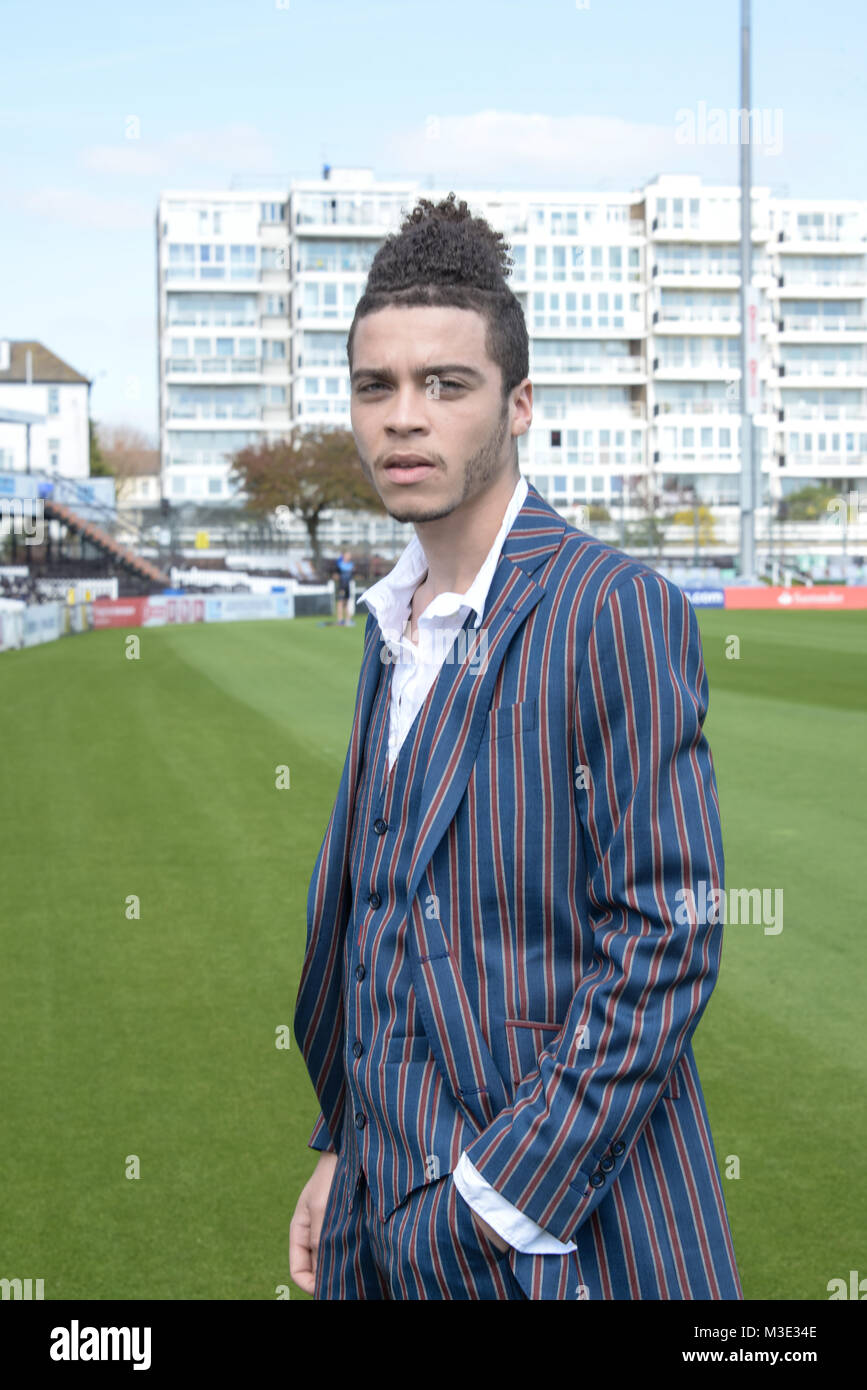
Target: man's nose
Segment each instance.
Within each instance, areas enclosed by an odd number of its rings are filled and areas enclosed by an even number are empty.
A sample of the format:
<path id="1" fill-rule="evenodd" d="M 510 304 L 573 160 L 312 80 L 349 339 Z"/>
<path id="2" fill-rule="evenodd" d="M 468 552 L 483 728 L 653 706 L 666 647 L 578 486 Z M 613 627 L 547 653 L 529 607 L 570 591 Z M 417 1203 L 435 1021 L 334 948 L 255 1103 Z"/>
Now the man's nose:
<path id="1" fill-rule="evenodd" d="M 391 396 L 385 418 L 385 427 L 404 431 L 414 429 L 427 428 L 426 398 L 423 390 L 413 383 L 407 383 L 394 390 Z"/>

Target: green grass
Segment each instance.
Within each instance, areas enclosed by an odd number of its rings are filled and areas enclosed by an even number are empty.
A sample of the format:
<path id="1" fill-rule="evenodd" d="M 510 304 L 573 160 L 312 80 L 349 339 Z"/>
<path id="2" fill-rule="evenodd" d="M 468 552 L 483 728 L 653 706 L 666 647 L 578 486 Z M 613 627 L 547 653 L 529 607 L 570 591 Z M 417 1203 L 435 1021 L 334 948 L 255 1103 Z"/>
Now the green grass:
<path id="1" fill-rule="evenodd" d="M 4 1044 L 0 1075 L 0 1277 L 44 1277 L 46 1299 L 270 1299 L 288 1279 L 288 1227 L 298 1193 L 316 1161 L 305 1145 L 318 1108 L 299 1051 L 275 1048 L 275 1029 L 291 1022 L 304 943 L 306 890 L 343 767 L 363 633 L 302 620 L 142 630 L 139 661 L 124 658 L 125 632 L 99 632 L 0 657 L 4 721 L 2 950 L 0 984 Z M 694 1042 L 721 1165 L 736 1154 L 741 1176 L 724 1183 L 746 1297 L 825 1299 L 827 1281 L 865 1263 L 865 1202 L 860 1174 L 865 1136 L 860 884 L 867 680 L 867 619 L 861 614 L 706 612 L 700 616 L 712 689 L 707 725 L 720 785 L 728 886 L 784 888 L 784 929 L 774 937 L 751 925 L 727 929 L 720 980 Z M 279 765 L 290 768 L 291 790 L 274 786 Z M 740 637 L 740 658 L 726 659 L 726 637 Z M 140 1160 L 139 1180 L 124 1176 L 128 1154 Z M 126 916 L 130 894 L 140 899 L 140 917 Z"/>

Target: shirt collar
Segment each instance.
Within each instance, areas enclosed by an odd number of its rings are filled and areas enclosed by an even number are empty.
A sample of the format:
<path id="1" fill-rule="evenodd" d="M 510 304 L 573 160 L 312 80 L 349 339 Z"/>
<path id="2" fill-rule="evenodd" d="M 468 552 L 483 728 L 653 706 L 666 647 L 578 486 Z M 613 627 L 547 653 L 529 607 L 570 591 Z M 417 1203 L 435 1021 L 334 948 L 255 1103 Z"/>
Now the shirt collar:
<path id="1" fill-rule="evenodd" d="M 402 552 L 392 570 L 358 596 L 355 603 L 365 602 L 374 615 L 384 635 L 402 635 L 409 612 L 412 596 L 429 565 L 418 536 L 414 535 Z M 463 594 L 446 592 L 436 596 L 425 611 L 425 617 L 452 616 L 464 605 L 477 613 L 473 625 L 476 629 L 481 622 L 486 600 L 504 541 L 527 495 L 528 486 L 523 474 L 518 480 L 496 537 L 475 578 Z"/>

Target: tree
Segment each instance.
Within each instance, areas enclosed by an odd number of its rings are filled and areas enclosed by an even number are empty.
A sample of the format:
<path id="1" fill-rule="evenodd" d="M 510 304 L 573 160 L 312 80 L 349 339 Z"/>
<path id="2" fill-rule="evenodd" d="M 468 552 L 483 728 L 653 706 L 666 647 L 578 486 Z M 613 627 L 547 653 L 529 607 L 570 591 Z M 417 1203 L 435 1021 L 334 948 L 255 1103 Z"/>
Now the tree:
<path id="1" fill-rule="evenodd" d="M 321 557 L 318 530 L 323 512 L 334 510 L 383 512 L 379 496 L 363 473 L 352 432 L 315 426 L 311 429 L 290 431 L 288 436 L 277 441 L 243 449 L 233 457 L 230 478 L 246 495 L 246 510 L 265 517 L 281 506 L 287 507 L 303 521 L 309 536 L 314 568 L 321 569 Z"/>
<path id="2" fill-rule="evenodd" d="M 98 446 L 103 473 L 115 477 L 117 498 L 121 499 L 136 477 L 156 475 L 160 473 L 160 453 L 153 441 L 146 433 L 134 427 L 122 425 L 98 427 Z"/>
<path id="3" fill-rule="evenodd" d="M 700 503 L 697 509 L 698 535 L 698 545 L 707 545 L 715 543 L 716 539 L 715 528 L 715 518 L 710 508 Z M 672 518 L 673 524 L 687 526 L 696 527 L 696 511 L 695 507 L 676 511 Z"/>
<path id="4" fill-rule="evenodd" d="M 790 494 L 779 503 L 778 519 L 794 521 L 827 520 L 829 515 L 828 505 L 838 494 L 838 490 L 832 483 L 806 486 Z"/>
<path id="5" fill-rule="evenodd" d="M 97 424 L 91 417 L 89 422 L 89 471 L 91 476 L 104 476 L 109 475 L 111 471 L 108 467 L 101 452 Z"/>

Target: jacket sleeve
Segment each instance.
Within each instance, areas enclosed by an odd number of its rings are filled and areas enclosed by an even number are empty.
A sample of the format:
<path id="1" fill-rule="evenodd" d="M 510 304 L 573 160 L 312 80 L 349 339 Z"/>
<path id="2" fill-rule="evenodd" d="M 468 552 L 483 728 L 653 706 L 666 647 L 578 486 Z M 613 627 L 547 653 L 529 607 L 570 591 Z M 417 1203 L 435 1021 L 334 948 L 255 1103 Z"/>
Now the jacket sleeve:
<path id="1" fill-rule="evenodd" d="M 724 862 L 714 770 L 703 727 L 709 696 L 696 615 L 682 591 L 649 568 L 613 586 L 593 623 L 577 678 L 573 748 L 583 772 L 574 791 L 587 878 L 562 888 L 574 894 L 577 915 L 589 921 L 594 948 L 560 1031 L 540 1055 L 538 1069 L 523 1078 L 512 1101 L 464 1151 L 479 1173 L 512 1204 L 559 1240 L 567 1241 L 609 1193 L 700 1019 L 718 975 L 722 928 L 717 907 L 706 913 L 708 889 L 722 890 Z"/>
<path id="2" fill-rule="evenodd" d="M 336 1152 L 323 1118 L 320 1112 L 307 1146 L 317 1151 Z"/>

